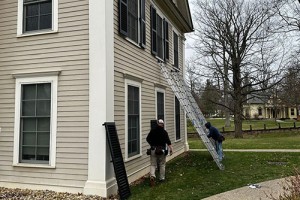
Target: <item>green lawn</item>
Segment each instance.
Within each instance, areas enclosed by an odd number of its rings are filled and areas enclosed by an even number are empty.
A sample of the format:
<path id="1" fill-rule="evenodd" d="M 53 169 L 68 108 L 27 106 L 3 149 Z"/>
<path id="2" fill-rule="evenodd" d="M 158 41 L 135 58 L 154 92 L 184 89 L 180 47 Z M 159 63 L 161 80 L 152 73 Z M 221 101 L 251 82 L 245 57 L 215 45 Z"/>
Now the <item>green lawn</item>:
<path id="1" fill-rule="evenodd" d="M 276 120 L 269 120 L 263 119 L 265 120 L 243 120 L 243 122 L 242 126 L 243 130 L 250 130 L 250 124 L 253 131 L 254 130 L 264 129 L 264 126 L 266 126 L 266 129 L 271 129 L 278 128 L 280 123 L 280 127 L 283 128 L 292 127 L 294 126 L 294 122 L 296 123 L 296 127 L 300 127 L 300 123 L 299 121 L 289 120 L 283 120 L 285 121 L 280 120 L 274 121 Z M 225 131 L 233 131 L 234 129 L 234 123 L 235 122 L 231 121 L 231 127 L 224 127 L 225 125 L 225 119 L 211 118 L 213 119 L 207 119 L 208 122 L 209 120 L 212 124 L 212 125 L 216 127 L 221 131 L 223 130 L 223 126 Z M 195 130 L 188 122 L 188 132 L 195 132 Z"/>
<path id="2" fill-rule="evenodd" d="M 244 134 L 243 138 L 234 138 L 232 135 L 226 136 L 226 140 L 223 143 L 223 149 L 300 149 L 300 132 L 294 131 L 290 131 L 292 132 L 272 133 L 266 133 L 250 135 L 251 134 Z M 188 138 L 190 149 L 201 149 L 205 148 L 204 144 L 203 144 L 201 139 L 198 137 L 194 137 L 196 138 Z"/>
<path id="3" fill-rule="evenodd" d="M 296 168 L 300 166 L 300 153 L 274 153 L 259 152 L 255 153 L 251 152 L 225 152 L 225 158 L 223 162 L 225 169 L 224 171 L 219 170 L 211 156 L 206 150 L 202 152 L 187 152 L 167 163 L 166 174 L 166 181 L 163 183 L 159 183 L 154 187 L 150 189 L 148 177 L 141 179 L 138 184 L 133 184 L 131 187 L 132 196 L 128 199 L 133 200 L 147 199 L 158 200 L 175 199 L 173 200 L 190 199 L 201 199 L 216 194 L 251 184 L 284 177 L 294 175 Z M 287 133 L 276 133 L 252 135 L 246 135 L 241 139 L 236 139 L 231 136 L 227 136 L 223 144 L 224 149 L 268 149 L 272 148 L 281 149 L 300 149 L 300 132 L 289 132 Z M 205 148 L 199 138 L 189 138 L 189 142 L 190 148 Z"/>
<path id="4" fill-rule="evenodd" d="M 294 168 L 299 166 L 300 162 L 300 157 L 299 153 L 263 153 L 227 152 L 224 160 L 225 170 L 223 171 L 219 170 L 214 162 L 208 152 L 189 152 L 167 163 L 166 176 L 166 182 L 157 184 L 154 188 L 150 188 L 148 178 L 145 178 L 140 184 L 131 187 L 132 194 L 129 200 L 139 200 L 144 199 L 161 200 L 172 199 L 176 200 L 187 199 L 201 199 L 216 194 L 251 184 L 257 183 L 273 179 L 285 177 L 293 174 Z"/>

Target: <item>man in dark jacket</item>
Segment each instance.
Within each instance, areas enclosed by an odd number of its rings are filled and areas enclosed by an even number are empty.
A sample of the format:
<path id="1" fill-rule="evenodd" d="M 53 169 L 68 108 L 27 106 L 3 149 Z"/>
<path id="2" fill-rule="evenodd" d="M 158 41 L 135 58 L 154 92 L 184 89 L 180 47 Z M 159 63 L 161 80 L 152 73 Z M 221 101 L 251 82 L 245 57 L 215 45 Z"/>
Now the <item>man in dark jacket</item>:
<path id="1" fill-rule="evenodd" d="M 218 154 L 219 158 L 219 159 L 221 162 L 223 158 L 223 154 L 222 143 L 223 139 L 221 138 L 224 138 L 217 128 L 213 127 L 210 122 L 207 122 L 205 125 L 206 128 L 208 129 L 209 133 L 207 136 L 209 139 L 210 137 L 214 139 L 216 147 L 216 150 Z"/>
<path id="2" fill-rule="evenodd" d="M 170 153 L 171 156 L 173 149 L 167 132 L 164 128 L 164 121 L 160 118 L 157 123 L 158 124 L 156 128 L 151 130 L 148 135 L 146 139 L 147 141 L 151 147 L 150 164 L 150 183 L 152 187 L 155 183 L 155 180 L 156 176 L 155 175 L 155 171 L 158 163 L 159 167 L 159 180 L 164 182 L 165 178 L 165 173 L 166 153 L 168 149 Z"/>

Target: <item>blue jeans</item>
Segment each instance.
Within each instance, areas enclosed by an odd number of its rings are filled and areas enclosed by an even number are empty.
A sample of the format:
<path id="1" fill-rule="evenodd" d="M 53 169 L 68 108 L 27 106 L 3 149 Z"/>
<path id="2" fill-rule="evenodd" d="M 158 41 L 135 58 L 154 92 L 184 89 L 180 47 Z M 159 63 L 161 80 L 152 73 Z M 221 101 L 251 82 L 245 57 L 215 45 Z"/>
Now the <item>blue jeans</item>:
<path id="1" fill-rule="evenodd" d="M 219 157 L 219 160 L 222 161 L 223 157 L 223 153 L 222 142 L 216 141 L 215 140 L 216 150 Z"/>

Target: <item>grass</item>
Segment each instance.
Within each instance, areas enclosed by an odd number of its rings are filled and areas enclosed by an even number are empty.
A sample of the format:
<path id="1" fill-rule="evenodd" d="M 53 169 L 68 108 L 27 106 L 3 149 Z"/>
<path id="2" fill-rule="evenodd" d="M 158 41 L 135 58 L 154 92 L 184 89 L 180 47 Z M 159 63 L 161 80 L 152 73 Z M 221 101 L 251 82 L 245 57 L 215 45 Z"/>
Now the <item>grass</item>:
<path id="1" fill-rule="evenodd" d="M 158 184 L 154 187 L 150 189 L 148 177 L 140 179 L 138 183 L 131 186 L 131 190 L 132 194 L 129 200 L 151 199 L 156 200 L 175 199 L 201 199 L 216 194 L 244 186 L 265 181 L 294 175 L 295 170 L 300 164 L 300 153 L 275 153 L 259 152 L 255 153 L 251 152 L 225 152 L 226 157 L 223 162 L 225 169 L 224 171 L 219 170 L 217 166 L 208 152 L 187 152 L 167 163 L 166 172 L 166 181 Z M 268 149 L 272 148 L 281 149 L 300 149 L 300 132 L 289 132 L 287 133 L 276 133 L 253 135 L 246 135 L 241 139 L 236 139 L 228 135 L 223 145 L 224 149 L 229 148 L 242 149 Z M 204 148 L 199 138 L 189 138 L 189 142 L 190 148 Z"/>
<path id="2" fill-rule="evenodd" d="M 281 128 L 287 128 L 294 127 L 294 122 L 296 123 L 296 127 L 299 127 L 300 125 L 300 121 L 288 120 L 283 120 L 285 121 L 279 120 L 278 121 L 265 119 L 263 120 L 243 120 L 242 125 L 242 129 L 245 130 L 250 130 L 250 125 L 252 129 L 253 130 L 257 130 L 264 129 L 264 126 L 266 126 L 266 129 L 274 129 L 279 127 L 279 123 Z M 206 120 L 211 122 L 213 126 L 217 127 L 220 131 L 223 131 L 223 126 L 224 128 L 224 131 L 233 131 L 234 129 L 234 124 L 232 120 L 231 123 L 231 127 L 224 127 L 225 124 L 225 119 L 213 118 L 209 119 Z M 188 128 L 188 132 L 195 132 L 196 130 L 188 123 L 189 124 Z"/>
<path id="3" fill-rule="evenodd" d="M 294 131 L 289 131 L 291 132 L 273 133 L 258 134 L 252 135 L 248 134 L 244 134 L 243 138 L 234 138 L 232 135 L 226 136 L 226 140 L 223 143 L 223 149 L 300 149 L 300 132 Z M 204 144 L 203 144 L 201 139 L 198 137 L 194 137 L 196 138 L 188 138 L 190 149 L 201 149 L 205 148 Z"/>
<path id="4" fill-rule="evenodd" d="M 214 162 L 208 152 L 188 152 L 179 157 L 176 158 L 167 164 L 166 172 L 167 182 L 157 184 L 154 188 L 150 188 L 148 178 L 137 185 L 131 187 L 132 194 L 129 200 L 150 199 L 156 200 L 175 199 L 201 199 L 216 194 L 251 184 L 292 175 L 295 167 L 299 166 L 300 161 L 300 157 L 298 153 L 257 153 L 235 152 L 226 152 L 226 158 L 223 162 L 226 167 L 224 171 L 219 170 Z"/>

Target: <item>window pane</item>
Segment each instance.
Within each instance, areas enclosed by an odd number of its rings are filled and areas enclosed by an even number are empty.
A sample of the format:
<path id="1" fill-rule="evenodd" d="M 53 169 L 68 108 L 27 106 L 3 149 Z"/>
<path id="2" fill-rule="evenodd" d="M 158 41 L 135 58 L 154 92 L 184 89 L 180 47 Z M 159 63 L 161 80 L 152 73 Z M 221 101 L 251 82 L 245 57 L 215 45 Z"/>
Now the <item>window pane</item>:
<path id="1" fill-rule="evenodd" d="M 36 133 L 34 132 L 27 132 L 23 133 L 23 145 L 31 145 L 31 146 L 36 144 Z"/>
<path id="2" fill-rule="evenodd" d="M 43 160 L 48 161 L 49 159 L 49 148 L 47 147 L 38 147 L 37 150 L 37 160 Z"/>
<path id="3" fill-rule="evenodd" d="M 23 85 L 22 88 L 22 100 L 32 100 L 36 98 L 36 85 L 35 85 L 29 84 L 31 85 Z"/>
<path id="4" fill-rule="evenodd" d="M 50 142 L 49 143 L 50 137 L 50 136 L 49 132 L 39 132 L 37 136 L 37 144 L 38 146 L 42 145 L 45 146 L 49 146 Z"/>
<path id="5" fill-rule="evenodd" d="M 37 99 L 50 99 L 51 97 L 51 84 L 49 83 L 47 84 L 38 84 L 37 87 Z"/>
<path id="6" fill-rule="evenodd" d="M 50 114 L 50 110 L 51 104 L 50 106 L 51 101 L 49 100 L 38 100 L 37 102 L 37 106 L 36 104 L 37 108 L 36 115 L 39 116 L 49 116 Z"/>
<path id="7" fill-rule="evenodd" d="M 44 2 L 46 3 L 41 3 L 40 6 L 40 11 L 41 15 L 47 14 L 51 14 L 52 12 L 52 3 L 50 2 Z"/>
<path id="8" fill-rule="evenodd" d="M 22 103 L 22 116 L 35 116 L 35 101 L 25 101 L 23 102 Z"/>
<path id="9" fill-rule="evenodd" d="M 50 129 L 50 118 L 38 118 L 37 121 L 37 131 L 48 131 L 49 133 Z"/>
<path id="10" fill-rule="evenodd" d="M 29 118 L 25 119 L 22 119 L 23 125 L 23 132 L 35 132 L 36 130 L 36 119 L 34 118 Z"/>
<path id="11" fill-rule="evenodd" d="M 28 31 L 38 30 L 38 17 L 32 17 L 30 18 L 26 18 L 26 23 L 25 30 Z"/>
<path id="12" fill-rule="evenodd" d="M 35 147 L 23 147 L 22 150 L 23 155 L 22 153 L 22 159 L 27 160 L 34 160 L 35 158 Z"/>
<path id="13" fill-rule="evenodd" d="M 30 4 L 32 5 L 28 5 L 24 8 L 27 8 L 25 9 L 26 13 L 26 17 L 35 16 L 37 16 L 39 12 L 39 9 L 38 4 Z"/>
<path id="14" fill-rule="evenodd" d="M 51 29 L 52 27 L 52 16 L 50 15 L 44 15 L 40 17 L 40 29 Z"/>

